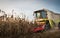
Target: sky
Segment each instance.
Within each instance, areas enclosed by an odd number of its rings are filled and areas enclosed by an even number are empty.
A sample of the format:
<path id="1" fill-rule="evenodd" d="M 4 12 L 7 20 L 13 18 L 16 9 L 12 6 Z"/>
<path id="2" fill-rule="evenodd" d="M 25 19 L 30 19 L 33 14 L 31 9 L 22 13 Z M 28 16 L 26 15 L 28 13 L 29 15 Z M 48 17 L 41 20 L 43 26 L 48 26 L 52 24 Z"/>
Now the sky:
<path id="1" fill-rule="evenodd" d="M 37 10 L 39 10 L 45 8 L 52 11 L 56 13 L 60 13 L 60 0 L 0 0 L 0 9 L 4 11 L 9 15 L 12 14 L 12 10 L 14 9 L 14 14 L 16 14 L 16 16 L 23 14 L 22 13 L 26 15 L 28 18 L 32 20 L 33 18 L 33 12 Z"/>

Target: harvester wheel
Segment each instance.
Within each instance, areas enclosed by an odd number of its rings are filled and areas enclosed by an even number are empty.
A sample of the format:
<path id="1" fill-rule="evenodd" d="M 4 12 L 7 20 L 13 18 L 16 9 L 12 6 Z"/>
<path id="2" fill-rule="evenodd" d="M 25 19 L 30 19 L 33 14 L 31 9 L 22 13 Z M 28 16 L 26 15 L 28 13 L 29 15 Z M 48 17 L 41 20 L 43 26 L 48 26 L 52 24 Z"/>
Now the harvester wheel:
<path id="1" fill-rule="evenodd" d="M 48 20 L 46 21 L 45 30 L 49 30 L 51 27 L 49 21 Z"/>

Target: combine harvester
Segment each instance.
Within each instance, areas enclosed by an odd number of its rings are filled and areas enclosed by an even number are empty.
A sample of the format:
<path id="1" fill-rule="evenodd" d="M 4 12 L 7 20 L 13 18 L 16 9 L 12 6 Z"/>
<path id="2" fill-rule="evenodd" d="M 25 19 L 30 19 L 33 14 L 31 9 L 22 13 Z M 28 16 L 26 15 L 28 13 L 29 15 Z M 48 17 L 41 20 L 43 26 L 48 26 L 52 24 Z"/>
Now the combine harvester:
<path id="1" fill-rule="evenodd" d="M 55 13 L 51 11 L 44 9 L 40 10 L 34 11 L 34 19 L 35 17 L 34 23 L 35 23 L 37 27 L 33 28 L 33 32 L 40 32 L 46 30 L 54 29 L 54 27 L 58 27 L 57 26 L 60 21 L 60 14 Z"/>

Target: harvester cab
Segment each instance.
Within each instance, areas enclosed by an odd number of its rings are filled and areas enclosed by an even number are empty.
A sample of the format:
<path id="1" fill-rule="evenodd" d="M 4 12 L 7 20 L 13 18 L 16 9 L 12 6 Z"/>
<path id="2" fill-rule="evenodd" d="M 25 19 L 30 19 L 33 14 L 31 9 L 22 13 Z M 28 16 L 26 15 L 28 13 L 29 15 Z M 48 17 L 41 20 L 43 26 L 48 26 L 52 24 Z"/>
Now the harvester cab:
<path id="1" fill-rule="evenodd" d="M 50 24 L 47 16 L 47 12 L 43 10 L 37 10 L 39 11 L 35 11 L 34 14 L 35 20 L 34 20 L 38 26 L 39 27 L 34 28 L 33 31 L 34 32 L 36 32 L 46 30 L 50 29 Z"/>

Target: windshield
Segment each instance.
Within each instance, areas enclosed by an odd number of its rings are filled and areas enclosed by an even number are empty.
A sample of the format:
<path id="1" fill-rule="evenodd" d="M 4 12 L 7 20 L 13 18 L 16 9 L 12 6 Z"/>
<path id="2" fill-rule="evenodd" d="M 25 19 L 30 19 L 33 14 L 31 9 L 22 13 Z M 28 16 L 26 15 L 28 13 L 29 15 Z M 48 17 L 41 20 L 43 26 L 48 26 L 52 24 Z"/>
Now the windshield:
<path id="1" fill-rule="evenodd" d="M 41 12 L 42 18 L 46 18 L 47 16 L 46 12 L 44 11 Z"/>
<path id="2" fill-rule="evenodd" d="M 37 13 L 37 18 L 40 18 L 40 13 Z"/>
<path id="3" fill-rule="evenodd" d="M 42 12 L 39 12 L 35 14 L 36 18 L 46 18 L 47 16 L 46 12 L 44 11 L 40 11 Z"/>

